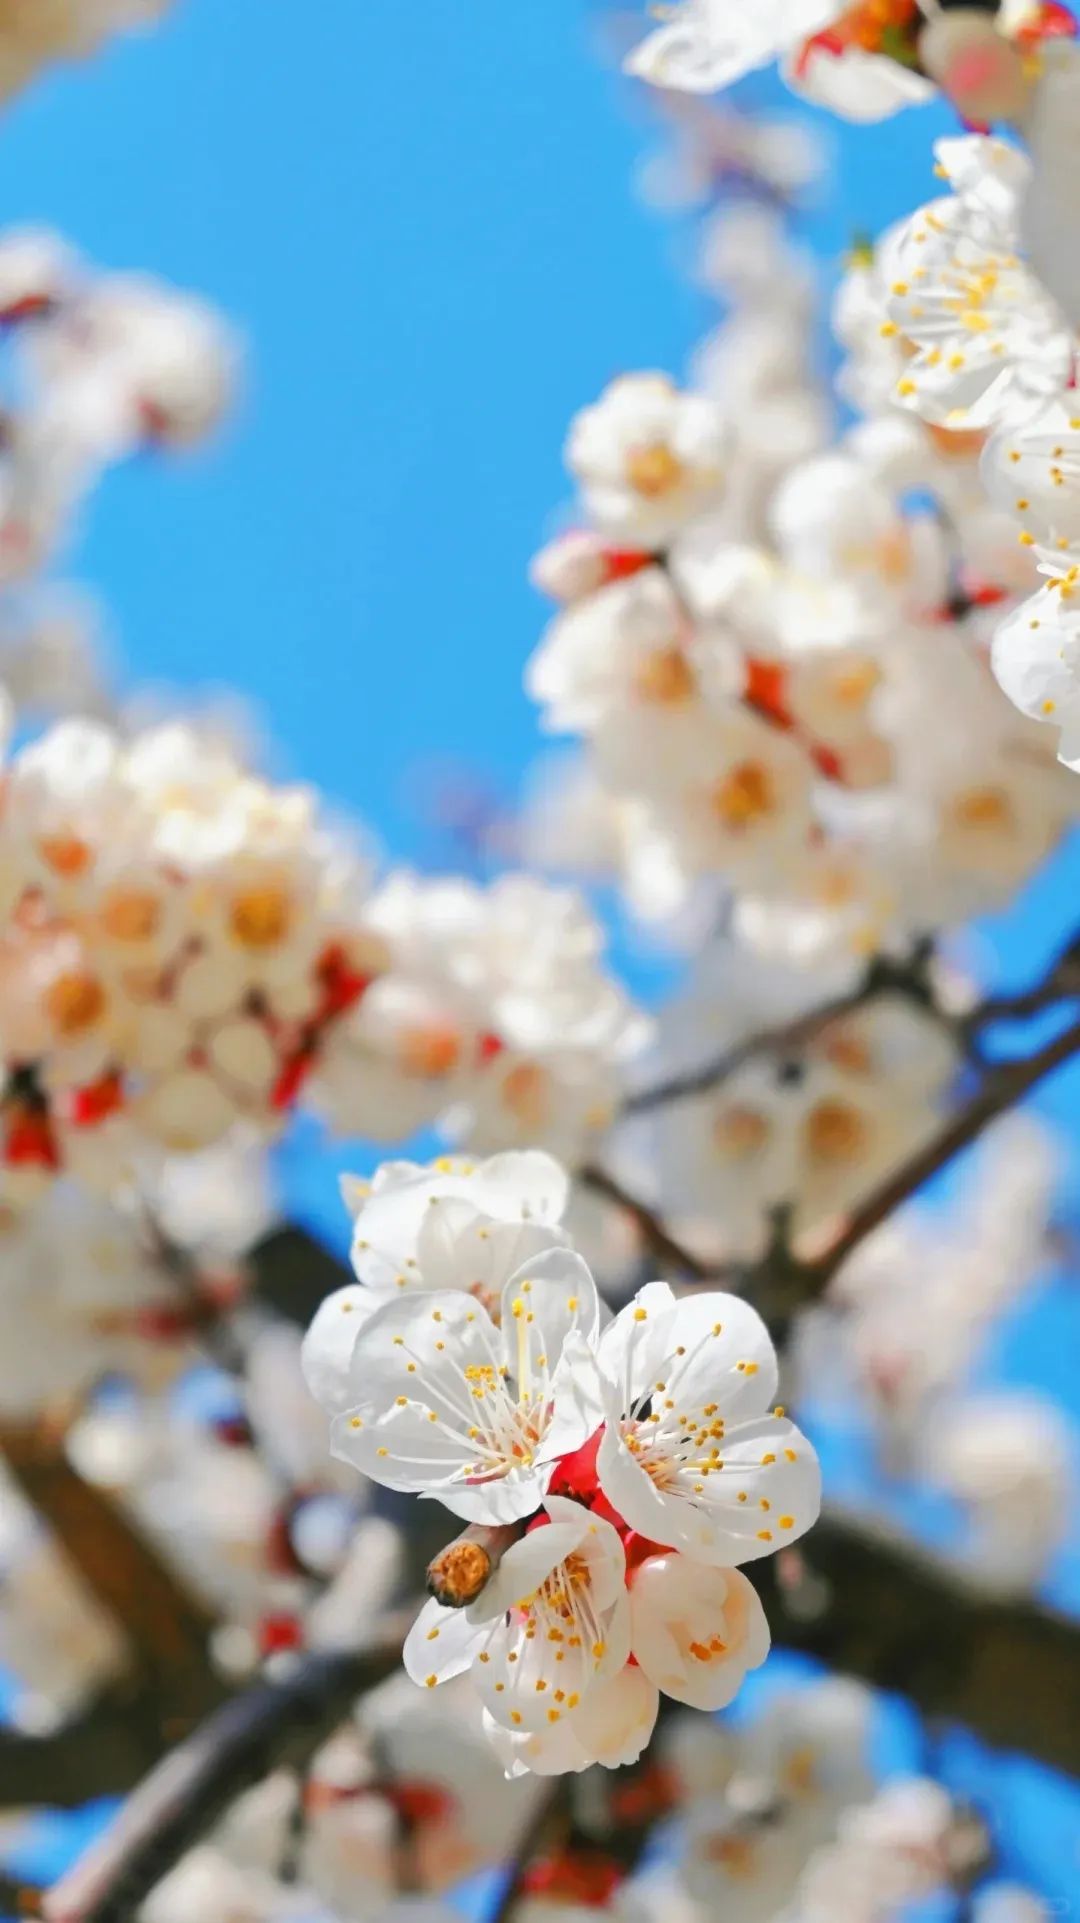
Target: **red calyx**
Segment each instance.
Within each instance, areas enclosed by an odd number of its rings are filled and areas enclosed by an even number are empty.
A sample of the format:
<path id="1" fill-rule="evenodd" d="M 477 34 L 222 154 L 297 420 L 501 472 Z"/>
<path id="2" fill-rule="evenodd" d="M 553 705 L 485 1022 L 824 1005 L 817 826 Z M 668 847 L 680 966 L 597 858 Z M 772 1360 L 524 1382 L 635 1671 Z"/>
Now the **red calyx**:
<path id="1" fill-rule="evenodd" d="M 840 57 L 847 51 L 849 43 L 842 33 L 835 28 L 829 28 L 810 37 L 800 46 L 793 62 L 793 72 L 795 77 L 800 80 L 806 77 L 812 57 L 815 53 L 826 53 L 833 57 Z"/>
<path id="2" fill-rule="evenodd" d="M 429 1824 L 445 1820 L 454 1814 L 455 1802 L 451 1794 L 438 1784 L 417 1779 L 394 1783 L 385 1791 L 386 1799 L 410 1828 L 423 1824 Z"/>
<path id="3" fill-rule="evenodd" d="M 344 1012 L 358 1002 L 371 984 L 373 976 L 351 967 L 345 948 L 340 944 L 334 944 L 326 950 L 319 960 L 316 971 L 322 992 L 317 1021 L 328 1020 Z"/>
<path id="4" fill-rule="evenodd" d="M 315 1058 L 314 1050 L 309 1046 L 304 1046 L 284 1062 L 271 1094 L 271 1106 L 276 1110 L 285 1110 L 294 1103 L 313 1066 Z"/>
<path id="5" fill-rule="evenodd" d="M 746 663 L 747 671 L 743 697 L 748 707 L 784 728 L 792 726 L 791 715 L 786 703 L 786 670 L 781 664 L 751 657 Z"/>
<path id="6" fill-rule="evenodd" d="M 135 1334 L 145 1340 L 163 1342 L 176 1341 L 190 1334 L 197 1326 L 198 1318 L 194 1309 L 187 1307 L 175 1307 L 162 1304 L 141 1308 L 135 1312 L 132 1322 Z"/>
<path id="7" fill-rule="evenodd" d="M 654 1819 L 675 1807 L 678 1800 L 678 1786 L 674 1775 L 660 1763 L 650 1763 L 632 1776 L 616 1779 L 611 1798 L 613 1813 L 620 1823 L 634 1825 Z"/>
<path id="8" fill-rule="evenodd" d="M 480 1062 L 487 1063 L 497 1058 L 505 1049 L 506 1044 L 499 1035 L 490 1031 L 481 1035 L 477 1044 L 477 1055 Z"/>
<path id="9" fill-rule="evenodd" d="M 303 1646 L 303 1628 L 299 1618 L 292 1612 L 269 1612 L 263 1616 L 258 1626 L 258 1640 L 260 1653 L 265 1656 L 293 1651 Z"/>
<path id="10" fill-rule="evenodd" d="M 120 1110 L 123 1106 L 124 1094 L 120 1075 L 114 1071 L 102 1077 L 97 1081 L 76 1090 L 70 1096 L 69 1122 L 76 1127 L 90 1127 L 95 1126 Z"/>
<path id="11" fill-rule="evenodd" d="M 215 1439 L 228 1447 L 239 1448 L 251 1447 L 253 1439 L 250 1426 L 243 1414 L 219 1417 L 213 1424 L 213 1432 Z"/>
<path id="12" fill-rule="evenodd" d="M 1044 40 L 1052 38 L 1076 38 L 1080 29 L 1077 21 L 1070 9 L 1054 0 L 1044 0 L 1043 4 L 1039 6 L 1033 18 L 1020 27 L 1014 37 L 1015 44 L 1022 48 L 1032 47 Z"/>
<path id="13" fill-rule="evenodd" d="M 0 321 L 5 325 L 15 325 L 27 320 L 44 317 L 54 312 L 57 304 L 49 294 L 31 292 L 5 306 L 0 313 Z"/>
<path id="14" fill-rule="evenodd" d="M 576 1903 L 586 1907 L 601 1908 L 606 1906 L 624 1879 L 624 1872 L 613 1858 L 599 1851 L 568 1850 L 533 1863 L 522 1876 L 522 1890 L 528 1894 L 548 1897 L 559 1902 Z"/>
<path id="15" fill-rule="evenodd" d="M 605 583 L 609 584 L 616 581 L 630 578 L 654 563 L 655 556 L 648 551 L 629 549 L 605 549 L 602 556 Z"/>
<path id="16" fill-rule="evenodd" d="M 610 1522 L 622 1532 L 627 1528 L 622 1517 L 611 1505 L 600 1486 L 596 1467 L 597 1457 L 604 1430 L 602 1425 L 584 1444 L 558 1461 L 550 1486 L 551 1493 L 576 1500 L 595 1514 Z"/>
<path id="17" fill-rule="evenodd" d="M 8 1124 L 4 1146 L 4 1158 L 9 1166 L 37 1166 L 55 1170 L 60 1166 L 60 1157 L 51 1123 L 47 1113 L 23 1110 L 15 1113 Z"/>

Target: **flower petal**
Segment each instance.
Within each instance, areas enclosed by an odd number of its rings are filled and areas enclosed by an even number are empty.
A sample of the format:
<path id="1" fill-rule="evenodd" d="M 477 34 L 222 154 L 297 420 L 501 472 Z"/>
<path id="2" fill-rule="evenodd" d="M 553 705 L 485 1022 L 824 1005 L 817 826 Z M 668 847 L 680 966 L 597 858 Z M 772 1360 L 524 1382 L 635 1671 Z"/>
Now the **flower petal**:
<path id="1" fill-rule="evenodd" d="M 502 1322 L 507 1362 L 520 1388 L 554 1374 L 570 1333 L 580 1334 L 588 1345 L 595 1344 L 599 1327 L 599 1298 L 591 1273 L 583 1258 L 570 1249 L 550 1248 L 525 1262 L 506 1282 L 502 1298 Z"/>
<path id="2" fill-rule="evenodd" d="M 353 1283 L 332 1293 L 321 1304 L 304 1338 L 301 1353 L 301 1363 L 305 1381 L 312 1396 L 333 1414 L 347 1410 L 354 1398 L 350 1386 L 350 1365 L 357 1338 L 365 1321 L 379 1305 L 379 1298 Z"/>
<path id="3" fill-rule="evenodd" d="M 385 1486 L 437 1497 L 457 1514 L 470 1520 L 509 1521 L 528 1514 L 539 1505 L 551 1471 L 533 1467 L 533 1449 L 503 1379 L 499 1337 L 484 1309 L 464 1294 L 405 1294 L 385 1302 L 368 1320 L 350 1368 L 354 1407 L 334 1420 L 332 1451 Z"/>
<path id="4" fill-rule="evenodd" d="M 468 1621 L 465 1611 L 446 1608 L 432 1599 L 425 1604 L 405 1639 L 403 1661 L 407 1673 L 414 1682 L 431 1687 L 451 1679 L 470 1668 L 489 1631 L 486 1625 L 479 1626 Z"/>
<path id="5" fill-rule="evenodd" d="M 770 1646 L 769 1627 L 755 1589 L 738 1570 L 704 1567 L 679 1554 L 648 1558 L 635 1573 L 631 1590 L 632 1650 L 639 1664 L 661 1691 L 690 1706 L 712 1712 L 733 1701 L 748 1670 L 763 1662 Z"/>
<path id="6" fill-rule="evenodd" d="M 542 1222 L 504 1221 L 477 1209 L 470 1200 L 448 1196 L 426 1211 L 416 1242 L 417 1280 L 413 1285 L 432 1290 L 459 1289 L 472 1294 L 490 1308 L 497 1304 L 509 1276 L 553 1247 L 565 1246 L 568 1237 L 559 1227 Z"/>

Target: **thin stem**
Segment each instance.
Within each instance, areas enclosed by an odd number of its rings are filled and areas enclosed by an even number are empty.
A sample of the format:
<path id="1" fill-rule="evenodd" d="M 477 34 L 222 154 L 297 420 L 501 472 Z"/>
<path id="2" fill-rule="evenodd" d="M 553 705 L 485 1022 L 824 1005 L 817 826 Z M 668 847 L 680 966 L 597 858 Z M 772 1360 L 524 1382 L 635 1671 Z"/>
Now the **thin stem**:
<path id="1" fill-rule="evenodd" d="M 1080 1053 L 1080 1019 L 1028 1058 L 989 1070 L 978 1092 L 945 1124 L 939 1133 L 892 1172 L 848 1217 L 844 1227 L 826 1251 L 814 1261 L 795 1263 L 802 1276 L 804 1300 L 819 1298 L 840 1267 L 860 1245 L 927 1181 L 947 1167 L 956 1156 L 976 1141 L 990 1124 L 1013 1107 L 1054 1071 Z"/>
<path id="2" fill-rule="evenodd" d="M 570 1778 L 556 1776 L 546 1783 L 516 1847 L 509 1877 L 491 1923 L 512 1923 L 522 1894 L 526 1875 L 533 1862 L 569 1832 L 572 1816 Z"/>
<path id="3" fill-rule="evenodd" d="M 830 1023 L 861 1008 L 880 991 L 866 979 L 856 988 L 790 1020 L 759 1031 L 695 1068 L 674 1075 L 629 1095 L 623 1103 L 622 1114 L 628 1117 L 651 1112 L 659 1108 L 708 1093 L 719 1087 L 748 1062 L 766 1054 L 779 1054 L 802 1047 Z"/>
<path id="4" fill-rule="evenodd" d="M 689 1249 L 672 1235 L 654 1209 L 629 1191 L 611 1173 L 596 1165 L 588 1165 L 579 1172 L 582 1185 L 617 1205 L 631 1217 L 644 1245 L 666 1269 L 685 1274 L 697 1280 L 717 1279 L 720 1271 Z"/>
<path id="5" fill-rule="evenodd" d="M 942 1022 L 953 1026 L 953 1018 L 935 1003 L 928 974 L 933 952 L 929 942 L 919 942 L 902 962 L 883 955 L 874 956 L 856 986 L 785 1021 L 759 1030 L 696 1068 L 670 1076 L 648 1088 L 629 1094 L 623 1105 L 623 1115 L 632 1116 L 712 1091 L 748 1062 L 766 1054 L 780 1054 L 802 1048 L 833 1022 L 840 1020 L 889 992 L 912 1000 Z"/>

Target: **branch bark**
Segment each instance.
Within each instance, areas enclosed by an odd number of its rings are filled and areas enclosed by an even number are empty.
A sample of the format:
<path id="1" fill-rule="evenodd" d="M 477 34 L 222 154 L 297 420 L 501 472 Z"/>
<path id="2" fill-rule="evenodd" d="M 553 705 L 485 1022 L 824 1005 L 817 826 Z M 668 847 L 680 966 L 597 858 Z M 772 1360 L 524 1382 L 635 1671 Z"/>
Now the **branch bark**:
<path id="1" fill-rule="evenodd" d="M 990 1595 L 962 1570 L 887 1527 L 851 1515 L 827 1511 L 800 1547 L 756 1566 L 754 1572 L 778 1644 L 806 1652 L 880 1687 L 903 1693 L 925 1713 L 962 1722 L 991 1744 L 1020 1752 L 1080 1777 L 1080 1624 L 1034 1602 Z"/>
<path id="2" fill-rule="evenodd" d="M 718 1279 L 720 1273 L 674 1237 L 654 1210 L 630 1192 L 610 1173 L 598 1165 L 589 1164 L 579 1171 L 579 1179 L 583 1185 L 621 1208 L 632 1218 L 643 1245 L 666 1270 L 684 1274 L 696 1280 Z"/>
<path id="3" fill-rule="evenodd" d="M 102 1491 L 83 1481 L 68 1461 L 60 1442 L 37 1426 L 0 1426 L 0 1450 L 17 1485 L 54 1533 L 60 1547 L 91 1592 L 123 1629 L 129 1647 L 132 1683 L 144 1712 L 160 1731 L 160 1748 L 177 1740 L 222 1699 L 222 1689 L 209 1660 L 209 1641 L 215 1620 Z M 126 1697 L 129 1714 L 135 1698 Z"/>
<path id="4" fill-rule="evenodd" d="M 302 1768 L 348 1713 L 352 1702 L 392 1673 L 400 1662 L 400 1637 L 397 1633 L 368 1652 L 339 1652 L 306 1656 L 288 1681 L 256 1685 L 223 1706 L 156 1767 L 126 1803 L 113 1825 L 44 1898 L 43 1913 L 49 1923 L 127 1923 L 149 1892 L 243 1792 L 278 1766 Z"/>
<path id="5" fill-rule="evenodd" d="M 1040 1049 L 1024 1059 L 988 1070 L 979 1089 L 933 1138 L 898 1167 L 850 1213 L 840 1233 L 817 1260 L 793 1264 L 802 1305 L 821 1296 L 838 1270 L 863 1241 L 931 1178 L 946 1168 L 962 1151 L 974 1144 L 990 1124 L 1019 1103 L 1053 1072 L 1080 1054 L 1080 1019 Z"/>

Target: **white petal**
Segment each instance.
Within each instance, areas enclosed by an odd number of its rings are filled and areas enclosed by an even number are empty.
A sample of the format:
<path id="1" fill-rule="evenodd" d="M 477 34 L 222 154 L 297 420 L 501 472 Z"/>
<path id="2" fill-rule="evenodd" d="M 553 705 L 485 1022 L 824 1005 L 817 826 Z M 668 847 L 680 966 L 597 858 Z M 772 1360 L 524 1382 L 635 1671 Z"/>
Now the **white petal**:
<path id="1" fill-rule="evenodd" d="M 659 1694 L 655 1686 L 639 1667 L 628 1666 L 591 1692 L 574 1720 L 573 1735 L 595 1761 L 609 1768 L 624 1766 L 637 1760 L 651 1737 L 659 1709 Z"/>
<path id="2" fill-rule="evenodd" d="M 404 1642 L 403 1661 L 407 1673 L 414 1682 L 431 1686 L 449 1680 L 470 1668 L 488 1633 L 487 1627 L 468 1622 L 465 1611 L 446 1608 L 431 1599 L 424 1606 Z"/>
<path id="3" fill-rule="evenodd" d="M 301 1359 L 305 1381 L 312 1396 L 333 1414 L 348 1410 L 353 1400 L 349 1385 L 349 1372 L 353 1351 L 363 1323 L 379 1304 L 379 1298 L 354 1282 L 328 1296 L 320 1306 L 304 1338 Z"/>
<path id="4" fill-rule="evenodd" d="M 553 1463 L 559 1458 L 577 1450 L 593 1435 L 604 1419 L 604 1406 L 594 1352 L 579 1333 L 571 1332 L 564 1343 L 562 1356 L 551 1382 L 553 1411 L 536 1454 L 537 1464 Z"/>
<path id="5" fill-rule="evenodd" d="M 570 1183 L 568 1173 L 554 1157 L 540 1150 L 506 1151 L 495 1155 L 478 1165 L 469 1191 L 477 1206 L 506 1220 L 515 1219 L 537 1223 L 558 1224 L 567 1207 Z"/>
<path id="6" fill-rule="evenodd" d="M 520 1388 L 546 1373 L 553 1376 L 570 1333 L 580 1334 L 589 1346 L 596 1342 L 599 1326 L 599 1298 L 588 1266 L 580 1256 L 570 1249 L 551 1249 L 530 1260 L 507 1280 L 502 1296 L 502 1325 L 506 1346 L 506 1358 Z"/>
<path id="7" fill-rule="evenodd" d="M 490 1307 L 498 1301 L 507 1279 L 523 1266 L 553 1247 L 565 1246 L 569 1238 L 559 1227 L 541 1222 L 501 1220 L 476 1208 L 471 1201 L 449 1196 L 427 1211 L 417 1238 L 415 1279 L 412 1285 L 431 1290 L 461 1289 L 471 1293 Z"/>
<path id="8" fill-rule="evenodd" d="M 712 1712 L 733 1701 L 748 1670 L 763 1663 L 770 1644 L 768 1624 L 756 1592 L 740 1571 L 715 1569 L 693 1564 L 685 1557 L 675 1554 L 650 1558 L 636 1570 L 631 1588 L 632 1644 L 636 1660 L 661 1691 L 690 1706 Z"/>
<path id="9" fill-rule="evenodd" d="M 467 1296 L 453 1293 L 423 1294 L 405 1293 L 384 1303 L 368 1320 L 350 1363 L 351 1411 L 335 1418 L 331 1449 L 385 1486 L 437 1497 L 457 1514 L 469 1520 L 508 1521 L 527 1515 L 539 1504 L 551 1471 L 534 1468 L 513 1424 L 514 1411 L 500 1374 L 500 1339 L 484 1309 Z"/>

